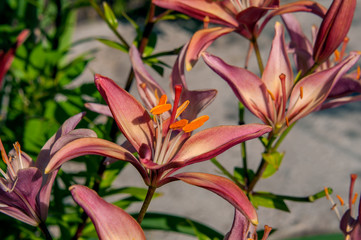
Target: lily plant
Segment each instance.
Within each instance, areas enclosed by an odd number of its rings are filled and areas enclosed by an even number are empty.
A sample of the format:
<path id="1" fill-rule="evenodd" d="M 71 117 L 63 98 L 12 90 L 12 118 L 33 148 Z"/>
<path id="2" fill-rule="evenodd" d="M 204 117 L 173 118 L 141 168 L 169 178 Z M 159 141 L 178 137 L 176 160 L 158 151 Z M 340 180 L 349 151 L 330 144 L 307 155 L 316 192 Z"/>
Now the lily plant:
<path id="1" fill-rule="evenodd" d="M 289 12 L 296 12 L 301 11 L 312 12 L 323 17 L 324 11 L 324 7 L 316 2 L 312 1 L 301 1 L 280 6 L 278 0 L 259 0 L 255 1 L 247 0 L 225 0 L 219 1 L 197 0 L 152 0 L 155 5 L 180 12 L 199 20 L 204 21 L 205 28 L 198 31 L 191 38 L 185 61 L 188 72 L 192 68 L 199 58 L 202 52 L 211 45 L 213 41 L 222 36 L 231 32 L 235 32 L 248 39 L 255 45 L 256 41 L 264 26 L 271 18 L 266 18 L 261 27 L 258 27 L 258 23 L 262 17 L 266 15 L 269 10 L 275 10 L 270 15 L 271 17 Z M 217 24 L 223 26 L 207 28 L 209 23 Z"/>
<path id="2" fill-rule="evenodd" d="M 44 170 L 53 154 L 66 144 L 78 138 L 87 137 L 96 137 L 96 135 L 92 130 L 86 129 L 74 129 L 84 115 L 84 113 L 80 113 L 65 121 L 59 129 L 46 143 L 41 150 L 35 163 L 31 157 L 21 150 L 20 144 L 16 142 L 13 149 L 7 154 L 0 139 L 0 146 L 2 158 L 7 166 L 6 172 L 0 168 L 1 177 L 0 178 L 0 212 L 1 212 L 28 224 L 39 227 L 44 233 L 49 240 L 49 234 L 45 225 L 45 221 L 47 217 L 50 197 L 52 186 L 56 176 L 57 170 L 45 175 Z"/>
<path id="3" fill-rule="evenodd" d="M 161 96 L 157 105 L 148 112 L 134 97 L 116 84 L 112 79 L 96 74 L 95 79 L 95 84 L 108 105 L 119 128 L 132 146 L 129 150 L 115 143 L 100 138 L 83 138 L 66 145 L 54 155 L 46 168 L 47 173 L 54 171 L 67 161 L 76 157 L 88 154 L 95 154 L 129 162 L 138 170 L 144 181 L 149 187 L 148 192 L 151 197 L 157 188 L 174 180 L 181 180 L 194 185 L 199 184 L 211 190 L 219 189 L 218 193 L 232 203 L 240 201 L 247 204 L 235 204 L 237 208 L 247 216 L 253 224 L 256 218 L 255 212 L 249 213 L 247 206 L 249 201 L 241 189 L 236 192 L 237 186 L 228 184 L 223 187 L 218 187 L 218 176 L 199 173 L 180 173 L 176 175 L 171 175 L 177 170 L 188 165 L 211 159 L 233 146 L 241 142 L 258 137 L 272 130 L 269 126 L 258 124 L 252 124 L 240 126 L 218 126 L 201 131 L 191 136 L 192 132 L 201 126 L 208 120 L 209 116 L 201 116 L 190 122 L 186 119 L 177 119 L 190 103 L 186 101 L 178 106 L 182 88 L 179 84 L 175 88 L 175 98 L 173 107 L 167 100 L 166 94 Z M 163 114 L 171 110 L 171 116 L 164 118 Z M 133 155 L 133 150 L 137 153 L 137 157 Z M 227 190 L 228 185 L 233 191 Z M 236 199 L 234 194 L 238 195 Z M 186 179 L 193 179 L 192 181 Z"/>
<path id="4" fill-rule="evenodd" d="M 275 25 L 275 35 L 267 64 L 261 78 L 249 71 L 245 69 L 229 65 L 219 58 L 206 53 L 203 54 L 203 58 L 207 65 L 228 83 L 238 98 L 251 112 L 265 123 L 273 127 L 273 133 L 278 134 L 282 132 L 289 126 L 299 119 L 320 108 L 332 89 L 341 77 L 356 63 L 360 56 L 360 52 L 353 52 L 347 57 L 334 66 L 330 68 L 309 75 L 301 79 L 295 79 L 287 53 L 287 49 L 284 37 L 284 29 L 282 24 L 278 22 Z"/>

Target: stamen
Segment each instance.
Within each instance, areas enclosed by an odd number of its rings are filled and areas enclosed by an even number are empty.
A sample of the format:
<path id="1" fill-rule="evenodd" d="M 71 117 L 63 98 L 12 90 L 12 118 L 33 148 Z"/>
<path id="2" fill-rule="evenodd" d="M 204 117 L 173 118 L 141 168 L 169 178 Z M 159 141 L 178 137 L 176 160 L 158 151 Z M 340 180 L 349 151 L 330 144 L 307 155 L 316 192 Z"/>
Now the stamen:
<path id="1" fill-rule="evenodd" d="M 150 114 L 151 113 L 154 115 L 159 115 L 165 112 L 170 110 L 172 107 L 172 105 L 170 104 L 162 104 L 164 105 L 160 105 L 156 106 L 150 110 Z"/>
<path id="2" fill-rule="evenodd" d="M 361 70 L 359 65 L 357 68 L 357 75 L 356 79 L 359 80 L 361 75 Z"/>
<path id="3" fill-rule="evenodd" d="M 303 96 L 303 86 L 301 86 L 300 89 L 300 97 L 302 100 Z"/>
<path id="4" fill-rule="evenodd" d="M 272 100 L 275 101 L 275 97 L 271 91 L 267 89 L 267 91 L 269 94 Z"/>
<path id="5" fill-rule="evenodd" d="M 170 119 L 170 123 L 171 125 L 174 121 L 175 120 L 177 111 L 180 98 L 182 90 L 182 85 L 176 85 L 175 87 L 175 91 L 174 104 Z"/>
<path id="6" fill-rule="evenodd" d="M 154 90 L 154 94 L 155 96 L 157 101 L 159 102 L 160 99 L 158 93 L 157 89 Z"/>
<path id="7" fill-rule="evenodd" d="M 17 142 L 13 145 L 18 157 L 20 164 L 21 169 L 25 168 L 24 167 L 21 155 L 21 150 L 19 142 Z"/>
<path id="8" fill-rule="evenodd" d="M 337 195 L 336 196 L 340 202 L 341 206 L 344 206 L 344 201 L 341 196 Z"/>
<path id="9" fill-rule="evenodd" d="M 356 204 L 355 203 L 357 199 L 358 195 L 359 194 L 355 193 L 353 198 L 352 199 L 352 204 Z"/>
<path id="10" fill-rule="evenodd" d="M 346 49 L 348 41 L 349 43 L 349 38 L 347 37 L 345 37 L 342 44 L 341 53 L 340 57 L 341 59 L 339 60 L 343 59 Z"/>
<path id="11" fill-rule="evenodd" d="M 188 124 L 189 121 L 186 119 L 182 119 L 178 121 L 171 124 L 169 128 L 172 129 L 180 129 L 184 127 L 184 126 Z"/>
<path id="12" fill-rule="evenodd" d="M 339 62 L 340 60 L 340 55 L 341 55 L 339 51 L 336 49 L 334 52 L 334 60 L 335 62 Z"/>
<path id="13" fill-rule="evenodd" d="M 0 142 L 1 152 L 2 158 L 5 164 L 8 165 L 9 165 L 9 160 L 5 150 L 3 146 L 3 144 L 0 138 Z"/>
<path id="14" fill-rule="evenodd" d="M 209 118 L 209 116 L 205 115 L 200 117 L 199 117 L 195 119 L 185 126 L 184 126 L 182 130 L 185 132 L 190 132 L 202 126 Z"/>
<path id="15" fill-rule="evenodd" d="M 204 25 L 204 29 L 207 29 L 210 21 L 209 16 L 205 16 L 203 20 Z"/>
<path id="16" fill-rule="evenodd" d="M 190 102 L 188 101 L 190 100 L 186 100 L 182 105 L 178 107 L 176 114 L 175 119 L 179 117 L 181 113 L 184 113 L 182 112 L 186 109 Z"/>
<path id="17" fill-rule="evenodd" d="M 160 99 L 158 98 L 156 98 L 160 100 L 159 101 L 158 105 L 163 105 L 167 103 L 167 95 L 162 95 Z M 157 92 L 156 90 L 155 92 Z"/>
<path id="18" fill-rule="evenodd" d="M 287 100 L 286 83 L 286 75 L 283 73 L 279 75 L 280 81 L 281 81 L 282 93 L 282 110 L 281 114 L 280 119 L 284 118 L 286 110 Z"/>
<path id="19" fill-rule="evenodd" d="M 327 200 L 330 200 L 330 197 L 329 192 L 327 187 L 324 187 L 324 190 Z"/>
<path id="20" fill-rule="evenodd" d="M 285 119 L 287 127 L 289 127 L 289 121 L 288 117 L 285 117 Z"/>
<path id="21" fill-rule="evenodd" d="M 145 83 L 141 83 L 140 86 L 144 91 L 146 88 L 146 84 Z"/>

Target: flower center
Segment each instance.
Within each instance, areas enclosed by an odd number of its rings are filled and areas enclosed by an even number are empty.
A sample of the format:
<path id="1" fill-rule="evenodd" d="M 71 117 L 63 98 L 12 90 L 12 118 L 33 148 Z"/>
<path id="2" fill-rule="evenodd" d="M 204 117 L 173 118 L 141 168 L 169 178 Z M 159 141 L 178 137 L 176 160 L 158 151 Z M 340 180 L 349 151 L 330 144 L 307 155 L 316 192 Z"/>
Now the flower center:
<path id="1" fill-rule="evenodd" d="M 179 147 L 182 137 L 185 134 L 189 133 L 202 126 L 209 118 L 209 116 L 202 116 L 197 118 L 190 122 L 186 119 L 178 119 L 181 114 L 182 114 L 189 104 L 189 100 L 184 101 L 178 108 L 178 106 L 182 89 L 182 85 L 175 85 L 175 96 L 173 108 L 171 104 L 167 103 L 167 95 L 162 95 L 159 99 L 158 105 L 154 107 L 150 110 L 150 113 L 153 114 L 153 118 L 155 122 L 156 133 L 155 146 L 155 151 L 153 155 L 153 161 L 156 163 L 161 164 L 169 162 L 171 158 Z M 169 111 L 172 110 L 169 118 L 164 119 L 164 115 L 169 116 Z"/>

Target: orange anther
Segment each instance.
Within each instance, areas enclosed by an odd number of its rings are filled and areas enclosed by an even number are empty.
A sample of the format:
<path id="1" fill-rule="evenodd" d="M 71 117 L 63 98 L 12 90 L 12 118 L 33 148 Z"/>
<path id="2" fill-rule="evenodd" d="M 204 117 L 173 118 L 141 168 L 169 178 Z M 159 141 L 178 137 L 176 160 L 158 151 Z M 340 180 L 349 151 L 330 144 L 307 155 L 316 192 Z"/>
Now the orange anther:
<path id="1" fill-rule="evenodd" d="M 267 91 L 269 94 L 272 100 L 275 101 L 275 97 L 271 91 L 267 89 Z"/>
<path id="2" fill-rule="evenodd" d="M 204 29 L 207 29 L 210 21 L 209 16 L 205 16 L 203 20 L 204 25 Z"/>
<path id="3" fill-rule="evenodd" d="M 159 102 L 160 99 L 158 93 L 157 89 L 155 89 L 154 92 L 154 94 L 158 102 Z"/>
<path id="4" fill-rule="evenodd" d="M 143 89 L 147 88 L 146 87 L 146 84 L 145 83 L 141 83 L 139 86 Z"/>
<path id="5" fill-rule="evenodd" d="M 8 165 L 9 161 L 5 150 L 1 140 L 0 138 L 0 143 L 1 151 L 2 159 L 4 162 L 4 163 Z"/>
<path id="6" fill-rule="evenodd" d="M 327 199 L 330 200 L 329 192 L 327 187 L 324 187 L 324 191 Z"/>
<path id="7" fill-rule="evenodd" d="M 341 54 L 340 53 L 337 49 L 334 51 L 335 59 L 336 62 L 340 61 Z"/>
<path id="8" fill-rule="evenodd" d="M 167 100 L 167 95 L 162 95 L 160 99 L 159 100 L 159 101 L 158 105 L 162 105 L 166 104 Z"/>
<path id="9" fill-rule="evenodd" d="M 356 204 L 355 203 L 357 199 L 358 195 L 359 194 L 355 193 L 353 198 L 352 199 L 352 204 Z"/>
<path id="10" fill-rule="evenodd" d="M 300 89 L 300 97 L 302 100 L 303 96 L 303 86 L 301 86 Z"/>
<path id="11" fill-rule="evenodd" d="M 205 115 L 200 117 L 199 117 L 195 119 L 182 128 L 183 131 L 186 132 L 190 132 L 202 126 L 209 118 L 209 116 Z"/>
<path id="12" fill-rule="evenodd" d="M 346 36 L 343 41 L 344 43 L 348 43 L 349 41 L 349 37 Z"/>
<path id="13" fill-rule="evenodd" d="M 178 118 L 182 112 L 186 109 L 189 104 L 189 100 L 187 100 L 180 106 L 179 106 L 176 112 L 176 114 L 175 118 Z"/>
<path id="14" fill-rule="evenodd" d="M 169 128 L 172 129 L 178 129 L 182 128 L 187 125 L 189 121 L 186 119 L 182 119 L 178 121 L 171 124 Z"/>
<path id="15" fill-rule="evenodd" d="M 289 121 L 288 117 L 285 117 L 285 119 L 287 127 L 289 127 Z"/>
<path id="16" fill-rule="evenodd" d="M 154 115 L 159 115 L 165 112 L 170 110 L 172 107 L 172 105 L 170 104 L 162 104 L 164 105 L 159 105 L 151 109 L 150 112 Z"/>
<path id="17" fill-rule="evenodd" d="M 336 196 L 340 202 L 341 206 L 345 205 L 344 204 L 344 201 L 341 196 L 337 195 Z"/>
<path id="18" fill-rule="evenodd" d="M 358 66 L 357 69 L 357 74 L 356 79 L 359 80 L 360 79 L 361 71 L 360 66 Z"/>

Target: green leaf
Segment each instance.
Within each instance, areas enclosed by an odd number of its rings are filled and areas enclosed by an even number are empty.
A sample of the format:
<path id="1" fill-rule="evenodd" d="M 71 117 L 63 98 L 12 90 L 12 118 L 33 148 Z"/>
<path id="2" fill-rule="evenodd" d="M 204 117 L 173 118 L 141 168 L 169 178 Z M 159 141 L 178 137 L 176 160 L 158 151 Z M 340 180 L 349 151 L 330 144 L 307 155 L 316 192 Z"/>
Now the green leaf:
<path id="1" fill-rule="evenodd" d="M 165 15 L 161 18 L 158 20 L 173 20 L 182 19 L 186 20 L 190 19 L 190 17 L 184 14 L 176 13 L 172 14 L 169 14 Z"/>
<path id="2" fill-rule="evenodd" d="M 263 153 L 262 156 L 263 158 L 268 164 L 262 176 L 263 178 L 267 178 L 271 176 L 276 172 L 277 172 L 284 156 L 284 153 L 275 152 L 273 153 Z"/>
<path id="3" fill-rule="evenodd" d="M 290 212 L 290 211 L 286 204 L 284 200 L 276 195 L 266 192 L 258 192 L 251 195 L 250 194 L 250 199 L 253 205 L 257 208 L 259 207 L 257 206 L 264 206 L 262 207 L 272 208 L 288 212 Z"/>
<path id="4" fill-rule="evenodd" d="M 105 2 L 103 2 L 103 5 L 105 17 L 107 21 L 112 27 L 112 28 L 116 29 L 118 26 L 118 22 L 112 10 L 109 5 Z"/>
<path id="5" fill-rule="evenodd" d="M 245 181 L 245 173 L 244 168 L 235 167 L 234 169 L 234 173 L 233 174 L 236 179 L 242 184 L 244 185 L 246 184 Z M 250 169 L 248 169 L 248 174 L 249 180 L 247 181 L 252 181 L 252 180 L 255 175 L 254 171 Z"/>
<path id="6" fill-rule="evenodd" d="M 144 230 L 160 230 L 181 233 L 193 236 L 198 236 L 194 229 L 195 228 L 197 229 L 198 233 L 208 237 L 210 239 L 223 239 L 223 235 L 215 230 L 207 226 L 202 223 L 195 221 L 185 217 L 167 214 L 159 213 L 147 212 L 143 221 L 141 225 Z M 138 214 L 133 214 L 131 215 L 135 216 Z"/>
<path id="7" fill-rule="evenodd" d="M 288 240 L 343 240 L 344 238 L 345 237 L 341 234 L 326 234 L 322 235 L 306 236 L 305 237 L 291 238 L 285 239 Z"/>
<path id="8" fill-rule="evenodd" d="M 128 53 L 128 51 L 127 47 L 117 42 L 111 40 L 100 38 L 95 39 L 106 45 L 110 47 L 114 48 L 118 50 L 120 50 L 126 53 Z"/>

